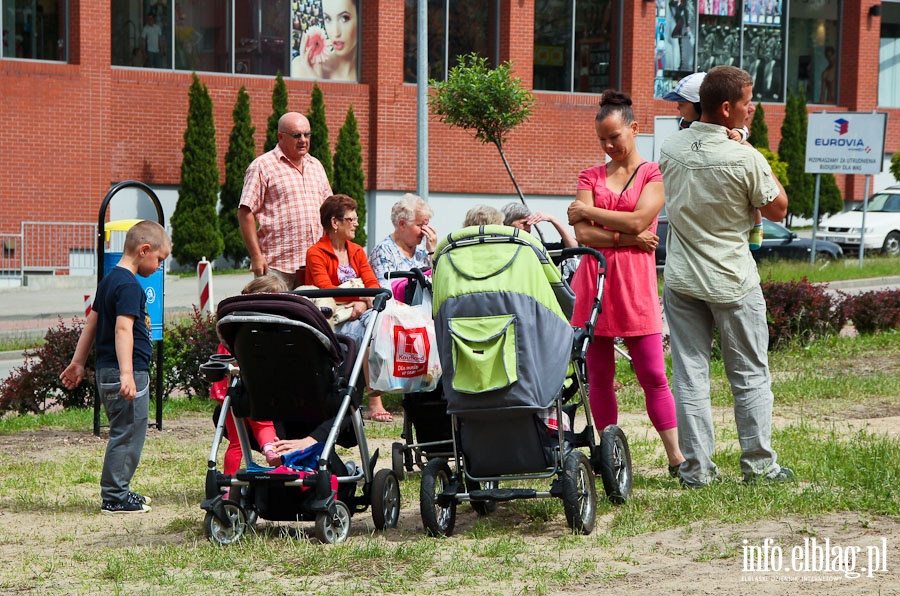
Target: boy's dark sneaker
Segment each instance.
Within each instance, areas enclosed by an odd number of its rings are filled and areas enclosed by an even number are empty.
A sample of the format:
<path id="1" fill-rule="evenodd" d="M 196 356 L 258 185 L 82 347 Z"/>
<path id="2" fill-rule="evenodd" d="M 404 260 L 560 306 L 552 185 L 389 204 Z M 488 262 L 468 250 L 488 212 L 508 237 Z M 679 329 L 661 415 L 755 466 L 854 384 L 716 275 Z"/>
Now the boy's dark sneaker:
<path id="1" fill-rule="evenodd" d="M 136 503 L 143 505 L 150 505 L 152 501 L 150 497 L 142 495 L 132 491 L 128 491 L 127 500 L 131 502 Z"/>
<path id="2" fill-rule="evenodd" d="M 102 503 L 101 510 L 101 514 L 123 514 L 146 513 L 152 509 L 148 506 L 140 503 L 136 503 L 126 498 L 127 499 L 121 502 L 105 501 Z"/>

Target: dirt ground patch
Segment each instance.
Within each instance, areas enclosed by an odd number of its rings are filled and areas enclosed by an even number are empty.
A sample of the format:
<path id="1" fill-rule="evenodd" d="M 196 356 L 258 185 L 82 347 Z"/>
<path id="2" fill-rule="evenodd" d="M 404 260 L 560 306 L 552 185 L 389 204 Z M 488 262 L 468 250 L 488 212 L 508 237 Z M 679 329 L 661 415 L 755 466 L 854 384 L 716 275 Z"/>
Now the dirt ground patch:
<path id="1" fill-rule="evenodd" d="M 528 544 L 523 560 L 553 551 L 552 569 L 584 569 L 583 577 L 559 591 L 547 590 L 551 594 L 706 594 L 724 596 L 744 594 L 900 594 L 900 520 L 854 513 L 766 520 L 748 524 L 701 522 L 674 529 L 641 534 L 612 544 L 589 539 L 573 551 L 557 548 L 567 531 L 562 515 L 536 529 L 523 524 L 522 515 L 500 506 L 494 517 L 496 523 L 513 528 L 513 535 Z M 84 593 L 86 585 L 92 590 L 98 585 L 79 583 L 79 564 L 91 569 L 90 561 L 77 562 L 71 553 L 107 550 L 112 545 L 155 548 L 197 541 L 202 515 L 197 502 L 169 502 L 158 503 L 148 515 L 111 518 L 97 515 L 92 507 L 68 506 L 58 512 L 4 507 L 0 500 L 0 593 L 6 585 L 24 593 L 47 593 L 46 573 L 59 574 L 52 593 Z M 106 441 L 79 431 L 39 430 L 0 436 L 0 456 L 14 457 L 37 453 L 46 458 L 96 458 Z M 172 439 L 175 444 L 207 448 L 212 434 L 208 417 L 197 414 L 166 422 L 165 431 L 150 431 L 148 442 Z M 791 565 L 793 551 L 813 548 L 827 541 L 832 551 L 828 571 L 822 571 L 813 559 L 808 569 L 776 568 L 774 556 L 767 568 L 760 562 L 748 569 L 747 553 L 760 553 L 766 543 L 781 548 L 781 565 Z M 896 436 L 899 419 L 895 406 L 871 404 L 858 410 L 860 418 L 840 422 L 850 431 L 861 428 Z M 469 507 L 460 505 L 456 533 L 440 545 L 449 552 L 475 552 L 479 541 L 470 535 L 479 518 Z M 391 544 L 420 539 L 424 533 L 417 503 L 404 502 L 399 528 L 379 536 Z M 530 585 L 526 578 L 509 577 L 507 581 L 459 593 L 529 593 Z M 649 431 L 644 414 L 624 414 L 621 421 L 630 436 Z M 352 541 L 365 541 L 372 530 L 369 513 L 354 517 Z M 417 591 L 439 591 L 444 579 L 439 568 L 424 576 Z M 370 449 L 381 448 L 380 466 L 390 465 L 390 439 L 371 439 Z M 74 489 L 86 503 L 94 503 L 96 488 L 92 485 Z M 608 530 L 613 515 L 609 513 L 598 518 L 596 534 Z M 304 540 L 313 532 L 309 523 L 291 531 L 295 537 Z M 716 423 L 731 424 L 728 408 L 717 408 Z M 64 493 L 69 489 L 48 482 L 46 491 Z M 283 527 L 263 526 L 262 532 L 281 532 Z M 291 593 L 290 579 L 285 579 L 284 593 Z M 788 423 L 787 416 L 775 424 Z"/>

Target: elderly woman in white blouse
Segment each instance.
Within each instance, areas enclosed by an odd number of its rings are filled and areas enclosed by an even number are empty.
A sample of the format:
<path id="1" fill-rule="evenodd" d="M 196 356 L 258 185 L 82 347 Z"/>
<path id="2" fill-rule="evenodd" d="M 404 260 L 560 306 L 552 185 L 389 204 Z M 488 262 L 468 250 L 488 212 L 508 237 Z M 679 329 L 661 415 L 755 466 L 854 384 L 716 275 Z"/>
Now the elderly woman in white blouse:
<path id="1" fill-rule="evenodd" d="M 428 224 L 434 212 L 429 205 L 420 197 L 414 194 L 407 193 L 392 206 L 391 213 L 391 221 L 395 230 L 375 247 L 370 254 L 369 262 L 381 286 L 390 289 L 391 281 L 385 278 L 385 274 L 394 271 L 408 271 L 415 267 L 423 270 L 431 268 L 431 256 L 437 244 L 437 232 Z"/>

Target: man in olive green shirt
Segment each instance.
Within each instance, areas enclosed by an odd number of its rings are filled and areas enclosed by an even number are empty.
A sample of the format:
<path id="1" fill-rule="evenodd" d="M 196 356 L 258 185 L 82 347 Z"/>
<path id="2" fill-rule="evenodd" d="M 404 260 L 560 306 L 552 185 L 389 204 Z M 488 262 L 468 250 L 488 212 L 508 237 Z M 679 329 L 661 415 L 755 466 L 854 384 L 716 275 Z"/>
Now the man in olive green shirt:
<path id="1" fill-rule="evenodd" d="M 700 489 L 716 479 L 719 472 L 712 458 L 716 443 L 710 399 L 710 353 L 714 329 L 718 328 L 725 366 L 735 400 L 735 419 L 742 453 L 740 463 L 745 482 L 764 479 L 781 481 L 793 479 L 792 471 L 779 465 L 771 443 L 771 418 L 773 401 L 767 359 L 768 337 L 765 302 L 759 285 L 760 279 L 747 242 L 757 207 L 768 219 L 781 220 L 786 215 L 787 197 L 764 157 L 751 146 L 729 140 L 728 129 L 744 126 L 752 113 L 752 77 L 741 69 L 722 65 L 709 71 L 700 88 L 702 119 L 667 139 L 661 150 L 660 167 L 663 177 L 669 223 L 665 272 L 664 307 L 670 333 L 673 366 L 672 387 L 676 402 L 680 447 L 686 458 L 679 471 L 683 485 Z"/>

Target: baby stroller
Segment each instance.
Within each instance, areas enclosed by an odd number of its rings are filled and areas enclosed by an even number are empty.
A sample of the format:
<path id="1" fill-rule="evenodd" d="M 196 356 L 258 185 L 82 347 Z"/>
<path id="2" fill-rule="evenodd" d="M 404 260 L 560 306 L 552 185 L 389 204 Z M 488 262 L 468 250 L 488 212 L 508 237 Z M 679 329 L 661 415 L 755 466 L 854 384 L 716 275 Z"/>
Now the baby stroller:
<path id="1" fill-rule="evenodd" d="M 404 425 L 401 437 L 405 442 L 393 442 L 392 447 L 392 468 L 397 477 L 403 480 L 407 472 L 412 472 L 416 466 L 423 470 L 427 461 L 440 455 L 448 459 L 453 454 L 452 445 L 452 431 L 441 384 L 432 391 L 404 394 L 401 402 L 404 412 Z M 418 267 L 408 271 L 394 271 L 385 275 L 390 279 L 407 279 L 403 292 L 403 303 L 414 305 L 431 302 L 432 285 L 429 277 Z"/>
<path id="2" fill-rule="evenodd" d="M 277 521 L 315 521 L 315 536 L 323 543 L 341 542 L 350 534 L 350 516 L 371 506 L 376 529 L 395 528 L 399 515 L 399 482 L 391 469 L 374 472 L 378 451 L 370 459 L 359 404 L 364 387 L 363 365 L 365 350 L 351 339 L 334 333 L 322 311 L 306 297 L 374 296 L 375 313 L 382 311 L 389 292 L 379 289 L 333 289 L 281 294 L 257 294 L 227 298 L 219 304 L 217 330 L 220 340 L 235 357 L 221 356 L 201 365 L 201 371 L 210 382 L 231 376 L 229 395 L 225 397 L 208 461 L 205 498 L 200 507 L 207 511 L 204 526 L 208 538 L 222 545 L 235 542 L 260 518 Z M 254 464 L 250 441 L 242 418 L 275 421 L 281 438 L 301 438 L 317 425 L 327 425 L 327 439 L 306 450 L 289 454 L 282 459 L 292 467 L 267 468 Z M 217 453 L 227 415 L 234 415 L 246 466 L 232 478 L 216 472 Z M 335 452 L 336 444 L 359 447 L 360 465 L 342 462 Z M 363 337 L 363 347 L 370 341 L 377 316 L 372 316 Z M 223 498 L 222 487 L 229 487 L 229 499 Z M 362 495 L 357 495 L 358 484 L 362 483 Z M 299 455 L 309 455 L 303 463 Z"/>
<path id="3" fill-rule="evenodd" d="M 606 262 L 601 253 L 589 248 L 566 249 L 568 255 L 587 255 L 598 260 L 598 288 L 590 320 L 575 330 L 569 323 L 575 297 L 538 241 L 521 230 L 503 226 L 466 227 L 448 236 L 437 247 L 433 280 L 436 334 L 443 370 L 442 383 L 452 421 L 454 472 L 445 458 L 433 458 L 424 468 L 420 490 L 421 517 L 426 530 L 433 535 L 450 535 L 454 528 L 457 502 L 492 503 L 527 498 L 562 497 L 567 521 L 571 529 L 588 535 L 593 530 L 596 516 L 595 467 L 602 472 L 607 495 L 615 502 L 624 502 L 631 490 L 631 461 L 625 434 L 613 424 L 602 431 L 600 446 L 595 444 L 593 423 L 585 389 L 583 369 L 585 352 L 600 310 Z M 511 483 L 552 478 L 551 489 L 507 488 Z M 575 434 L 573 417 L 580 402 L 586 413 L 586 428 Z M 588 458 L 580 448 L 588 448 Z"/>

